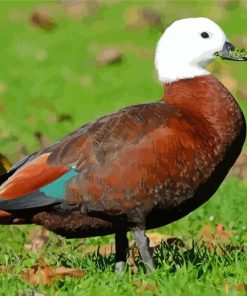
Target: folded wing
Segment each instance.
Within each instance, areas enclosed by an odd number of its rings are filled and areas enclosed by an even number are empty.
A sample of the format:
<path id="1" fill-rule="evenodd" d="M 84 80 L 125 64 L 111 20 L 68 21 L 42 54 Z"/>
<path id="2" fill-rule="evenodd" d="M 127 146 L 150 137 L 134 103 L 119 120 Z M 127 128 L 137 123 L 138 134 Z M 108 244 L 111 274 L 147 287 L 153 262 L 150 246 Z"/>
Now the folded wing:
<path id="1" fill-rule="evenodd" d="M 14 210 L 27 209 L 46 206 L 52 204 L 61 203 L 64 198 L 64 194 L 67 181 L 78 174 L 76 170 L 67 166 L 62 165 L 58 166 L 59 165 L 54 166 L 49 163 L 48 160 L 50 153 L 45 153 L 36 157 L 22 166 L 11 176 L 7 180 L 0 188 L 0 209 L 5 210 Z"/>

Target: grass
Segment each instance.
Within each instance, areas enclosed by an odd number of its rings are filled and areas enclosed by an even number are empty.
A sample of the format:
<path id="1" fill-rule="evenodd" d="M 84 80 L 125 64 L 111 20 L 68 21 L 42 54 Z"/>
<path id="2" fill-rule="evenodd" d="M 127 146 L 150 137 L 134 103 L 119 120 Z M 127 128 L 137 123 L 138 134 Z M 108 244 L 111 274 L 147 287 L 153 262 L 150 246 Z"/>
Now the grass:
<path id="1" fill-rule="evenodd" d="M 240 42 L 236 46 L 244 47 L 240 40 L 246 40 L 245 26 L 247 9 L 244 3 L 237 5 L 234 0 L 230 6 L 218 5 L 212 1 L 143 1 L 120 1 L 114 5 L 101 2 L 101 7 L 92 14 L 80 20 L 67 14 L 56 2 L 24 1 L 1 1 L 0 6 L 0 128 L 1 152 L 14 162 L 25 154 L 40 148 L 41 144 L 36 135 L 39 131 L 47 141 L 53 142 L 77 127 L 98 117 L 127 105 L 157 100 L 161 97 L 162 90 L 156 79 L 153 64 L 153 54 L 156 43 L 161 33 L 159 28 L 129 28 L 126 23 L 137 7 L 151 7 L 161 12 L 165 26 L 175 19 L 192 16 L 207 16 L 217 21 L 228 34 L 229 40 Z M 0 275 L 0 295 L 30 295 L 32 290 L 53 295 L 159 295 L 247 295 L 246 290 L 238 291 L 238 284 L 247 283 L 247 268 L 246 251 L 233 250 L 223 256 L 209 252 L 199 242 L 192 245 L 192 240 L 198 241 L 198 234 L 205 225 L 209 223 L 212 227 L 220 223 L 224 224 L 226 229 L 234 232 L 230 242 L 231 246 L 246 246 L 247 210 L 247 182 L 229 176 L 211 200 L 186 217 L 156 231 L 181 238 L 188 246 L 187 250 L 172 249 L 167 245 L 163 245 L 154 256 L 158 266 L 156 271 L 148 276 L 144 274 L 141 262 L 138 263 L 139 273 L 133 274 L 129 271 L 121 277 L 111 272 L 115 261 L 113 255 L 103 256 L 97 253 L 84 255 L 85 248 L 92 245 L 107 244 L 114 241 L 112 236 L 91 238 L 83 240 L 66 240 L 50 233 L 48 241 L 38 253 L 26 249 L 25 244 L 30 243 L 29 233 L 33 230 L 34 226 L 1 226 L 0 265 L 11 267 L 14 271 L 10 274 L 4 271 Z M 32 266 L 40 256 L 54 266 L 80 267 L 88 272 L 82 279 L 68 278 L 56 282 L 49 286 L 40 285 L 34 288 L 20 278 L 23 270 Z M 229 86 L 234 94 L 238 96 L 243 111 L 247 114 L 247 102 L 237 94 L 246 84 L 247 67 L 245 63 L 237 63 L 217 61 L 212 71 L 220 78 L 228 77 Z M 57 25 L 55 29 L 49 31 L 33 27 L 29 21 L 30 13 L 40 5 L 48 8 Z M 95 64 L 95 55 L 105 46 L 110 45 L 118 47 L 124 54 L 124 63 L 99 67 Z"/>

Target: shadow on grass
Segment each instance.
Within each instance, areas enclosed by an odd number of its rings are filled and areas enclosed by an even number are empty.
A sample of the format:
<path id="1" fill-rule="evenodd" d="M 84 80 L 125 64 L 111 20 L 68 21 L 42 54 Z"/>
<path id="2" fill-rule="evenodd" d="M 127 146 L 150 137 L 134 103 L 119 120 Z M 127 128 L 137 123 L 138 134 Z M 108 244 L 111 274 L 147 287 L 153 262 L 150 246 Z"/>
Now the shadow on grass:
<path id="1" fill-rule="evenodd" d="M 226 245 L 217 244 L 214 249 L 208 247 L 207 243 L 203 241 L 193 241 L 190 248 L 185 247 L 185 246 L 181 240 L 177 239 L 172 242 L 162 241 L 159 245 L 152 249 L 154 262 L 157 269 L 164 269 L 169 273 L 175 273 L 180 268 L 184 266 L 188 267 L 190 264 L 197 269 L 197 278 L 200 278 L 209 271 L 216 267 L 225 267 L 236 263 L 244 259 L 246 254 L 244 247 L 240 246 Z M 115 258 L 115 254 L 104 256 L 100 254 L 99 249 L 93 253 L 85 255 L 83 262 L 83 267 L 89 269 L 102 271 L 109 270 L 114 270 Z M 142 270 L 146 270 L 140 256 L 135 256 L 135 263 L 139 271 Z"/>
<path id="2" fill-rule="evenodd" d="M 203 241 L 192 241 L 192 248 L 187 248 L 183 245 L 181 245 L 181 241 L 178 240 L 171 244 L 163 242 L 158 246 L 154 252 L 154 258 L 157 268 L 162 268 L 164 265 L 164 261 L 169 267 L 170 273 L 173 273 L 183 266 L 187 267 L 191 265 L 197 268 L 197 278 L 201 278 L 205 273 L 211 270 L 217 266 L 224 267 L 236 263 L 236 261 L 244 260 L 245 254 L 244 247 L 241 246 L 225 245 L 218 243 L 214 247 L 209 248 L 208 244 Z"/>

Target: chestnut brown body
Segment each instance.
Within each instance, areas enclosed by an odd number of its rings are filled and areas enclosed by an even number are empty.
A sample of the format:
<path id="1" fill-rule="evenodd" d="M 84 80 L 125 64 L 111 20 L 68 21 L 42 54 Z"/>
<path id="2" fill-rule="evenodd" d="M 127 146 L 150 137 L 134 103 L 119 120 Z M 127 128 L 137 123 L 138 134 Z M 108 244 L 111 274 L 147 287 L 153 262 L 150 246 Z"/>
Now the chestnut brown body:
<path id="1" fill-rule="evenodd" d="M 220 185 L 238 156 L 242 148 L 246 134 L 244 117 L 236 101 L 224 86 L 212 75 L 208 75 L 190 79 L 182 80 L 165 85 L 165 95 L 160 102 L 128 107 L 82 127 L 52 146 L 37 153 L 27 163 L 45 154 L 49 154 L 47 162 L 52 166 L 76 166 L 79 175 L 71 179 L 66 186 L 66 195 L 63 203 L 67 208 L 57 204 L 38 209 L 33 212 L 27 211 L 11 211 L 14 216 L 22 216 L 23 220 L 43 225 L 49 229 L 68 237 L 80 237 L 109 234 L 121 229 L 128 230 L 136 226 L 146 228 L 160 227 L 180 218 L 192 211 L 210 198 Z"/>

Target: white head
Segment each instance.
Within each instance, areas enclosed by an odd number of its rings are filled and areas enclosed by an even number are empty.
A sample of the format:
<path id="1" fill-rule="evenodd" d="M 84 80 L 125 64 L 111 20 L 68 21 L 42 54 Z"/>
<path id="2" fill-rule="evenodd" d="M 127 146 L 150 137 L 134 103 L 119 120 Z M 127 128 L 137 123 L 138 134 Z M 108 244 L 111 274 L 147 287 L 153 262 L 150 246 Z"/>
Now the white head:
<path id="1" fill-rule="evenodd" d="M 191 78 L 198 76 L 210 74 L 203 68 L 215 58 L 215 53 L 222 50 L 227 39 L 225 34 L 221 28 L 214 22 L 207 18 L 199 17 L 201 18 L 189 18 L 176 21 L 167 28 L 159 41 L 156 49 L 155 64 L 160 82 L 169 83 L 180 79 Z"/>

